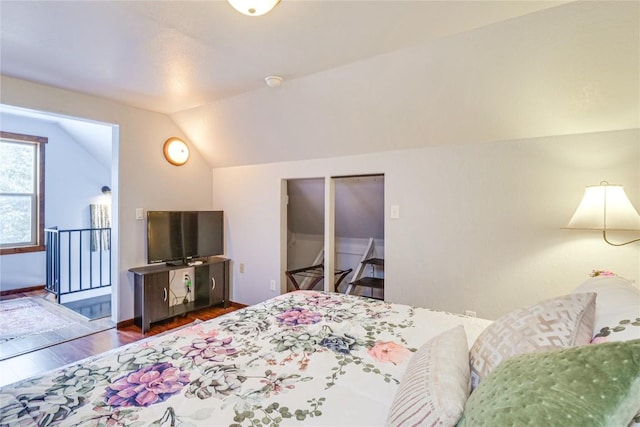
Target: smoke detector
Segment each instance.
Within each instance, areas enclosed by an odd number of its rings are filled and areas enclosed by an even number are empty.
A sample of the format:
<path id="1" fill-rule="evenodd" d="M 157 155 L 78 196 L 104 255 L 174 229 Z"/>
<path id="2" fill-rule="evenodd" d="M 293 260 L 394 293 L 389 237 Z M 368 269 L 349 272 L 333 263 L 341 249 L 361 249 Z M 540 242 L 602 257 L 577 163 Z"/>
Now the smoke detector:
<path id="1" fill-rule="evenodd" d="M 265 81 L 268 87 L 272 88 L 276 88 L 281 86 L 283 82 L 283 78 L 280 76 L 275 75 L 271 75 L 266 77 L 265 76 Z"/>

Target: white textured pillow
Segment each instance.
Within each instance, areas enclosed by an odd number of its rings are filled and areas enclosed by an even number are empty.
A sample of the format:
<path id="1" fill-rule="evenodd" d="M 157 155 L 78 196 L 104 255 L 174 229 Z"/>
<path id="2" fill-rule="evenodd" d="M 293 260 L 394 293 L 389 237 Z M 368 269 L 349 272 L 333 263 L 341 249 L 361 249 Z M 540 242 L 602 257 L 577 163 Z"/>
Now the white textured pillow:
<path id="1" fill-rule="evenodd" d="M 595 311 L 595 293 L 576 293 L 542 301 L 536 304 L 510 312 L 489 325 L 477 338 L 470 351 L 471 379 L 473 388 L 505 359 L 520 354 L 588 344 L 592 339 Z"/>
<path id="2" fill-rule="evenodd" d="M 618 341 L 623 341 L 635 339 L 640 339 L 640 290 L 631 281 L 619 276 L 597 276 L 587 280 L 575 289 L 573 293 L 595 292 L 597 295 L 596 299 L 595 318 L 593 337 L 593 342 Z"/>
<path id="3" fill-rule="evenodd" d="M 612 341 L 624 341 L 636 339 L 640 339 L 640 290 L 631 281 L 619 276 L 596 276 L 587 280 L 573 290 L 573 293 L 593 292 L 597 293 L 596 302 L 594 331 L 592 342 L 597 343 Z M 640 411 L 628 426 L 640 427 Z"/>
<path id="4" fill-rule="evenodd" d="M 389 412 L 386 426 L 409 426 L 424 425 L 455 426 L 462 414 L 470 389 L 468 346 L 465 332 L 463 326 L 458 326 L 433 338 L 422 346 L 412 357 L 397 391 Z"/>

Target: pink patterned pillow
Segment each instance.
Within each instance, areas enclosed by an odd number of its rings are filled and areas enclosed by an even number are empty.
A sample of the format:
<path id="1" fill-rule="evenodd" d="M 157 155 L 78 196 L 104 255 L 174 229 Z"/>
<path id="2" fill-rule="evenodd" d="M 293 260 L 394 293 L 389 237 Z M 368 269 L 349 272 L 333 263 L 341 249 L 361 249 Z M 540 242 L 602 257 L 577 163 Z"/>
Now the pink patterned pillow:
<path id="1" fill-rule="evenodd" d="M 595 315 L 595 293 L 576 293 L 547 300 L 509 313 L 492 323 L 479 335 L 470 351 L 471 379 L 473 388 L 496 367 L 504 360 L 517 354 L 528 353 L 588 344 L 591 339 Z"/>

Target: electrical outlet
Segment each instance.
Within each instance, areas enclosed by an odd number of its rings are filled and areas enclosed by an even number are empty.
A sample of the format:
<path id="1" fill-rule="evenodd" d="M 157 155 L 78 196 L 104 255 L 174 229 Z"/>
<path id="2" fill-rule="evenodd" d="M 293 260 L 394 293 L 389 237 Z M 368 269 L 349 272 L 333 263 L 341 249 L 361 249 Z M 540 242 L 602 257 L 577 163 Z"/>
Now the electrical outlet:
<path id="1" fill-rule="evenodd" d="M 245 269 L 245 265 L 244 263 L 240 263 L 239 266 L 239 271 L 240 273 L 244 273 Z"/>
<path id="2" fill-rule="evenodd" d="M 465 315 L 471 317 L 475 317 L 477 316 L 475 311 L 467 310 L 465 311 Z"/>
<path id="3" fill-rule="evenodd" d="M 270 289 L 271 291 L 275 291 L 276 289 L 276 281 L 274 280 L 270 280 Z"/>

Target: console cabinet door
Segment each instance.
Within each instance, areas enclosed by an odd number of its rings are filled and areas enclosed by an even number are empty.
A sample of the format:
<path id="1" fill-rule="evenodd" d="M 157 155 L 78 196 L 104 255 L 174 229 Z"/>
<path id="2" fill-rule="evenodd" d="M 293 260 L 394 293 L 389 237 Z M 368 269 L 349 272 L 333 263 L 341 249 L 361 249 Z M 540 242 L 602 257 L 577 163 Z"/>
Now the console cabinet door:
<path id="1" fill-rule="evenodd" d="M 216 263 L 209 264 L 209 272 L 210 276 L 209 287 L 209 299 L 210 305 L 219 304 L 225 302 L 225 287 L 227 286 L 226 271 L 227 262 L 220 262 Z"/>
<path id="2" fill-rule="evenodd" d="M 176 315 L 213 305 L 223 304 L 225 308 L 230 305 L 229 296 L 229 260 L 221 257 L 211 257 L 205 263 L 195 267 L 193 293 L 194 291 L 194 302 L 187 305 L 176 305 L 170 307 L 169 273 L 177 268 L 164 265 L 157 265 L 135 268 L 128 270 L 134 274 L 134 323 L 139 325 L 144 333 L 149 332 L 151 323 L 169 318 Z"/>
<path id="3" fill-rule="evenodd" d="M 169 316 L 169 281 L 168 272 L 158 272 L 160 273 L 146 274 L 144 277 L 144 296 L 143 300 L 145 315 L 149 323 L 165 319 Z"/>

